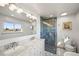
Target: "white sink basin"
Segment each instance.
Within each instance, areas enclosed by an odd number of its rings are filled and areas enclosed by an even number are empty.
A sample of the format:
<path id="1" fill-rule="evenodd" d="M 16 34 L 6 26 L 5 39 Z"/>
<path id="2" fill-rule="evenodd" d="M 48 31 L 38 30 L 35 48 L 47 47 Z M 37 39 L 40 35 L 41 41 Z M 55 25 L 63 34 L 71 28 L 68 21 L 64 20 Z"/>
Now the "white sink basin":
<path id="1" fill-rule="evenodd" d="M 22 46 L 17 46 L 17 47 L 10 49 L 7 50 L 2 53 L 7 56 L 7 55 L 10 56 L 14 56 L 15 54 L 15 56 L 19 54 L 26 49 Z"/>

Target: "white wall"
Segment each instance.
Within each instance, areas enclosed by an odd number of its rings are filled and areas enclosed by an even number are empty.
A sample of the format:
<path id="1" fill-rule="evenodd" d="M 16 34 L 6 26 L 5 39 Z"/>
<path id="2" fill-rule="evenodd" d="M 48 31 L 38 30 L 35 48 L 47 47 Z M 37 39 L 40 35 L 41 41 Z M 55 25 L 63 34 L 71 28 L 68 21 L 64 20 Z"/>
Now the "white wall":
<path id="1" fill-rule="evenodd" d="M 67 36 L 69 36 L 72 40 L 76 42 L 78 49 L 79 51 L 79 13 L 77 14 L 71 15 L 62 17 L 58 17 L 57 22 L 57 41 L 60 42 L 58 41 L 62 40 Z M 72 21 L 72 30 L 64 30 L 63 27 L 63 22 L 67 22 L 65 21 Z"/>
<path id="2" fill-rule="evenodd" d="M 57 35 L 58 41 L 62 40 L 63 39 L 67 36 L 69 36 L 70 38 L 72 30 L 68 31 L 70 30 L 67 30 L 63 29 L 63 22 L 72 21 L 74 21 L 74 15 L 70 16 L 66 16 L 57 18 Z"/>
<path id="3" fill-rule="evenodd" d="M 41 16 L 37 15 L 38 20 L 37 18 L 37 24 L 36 25 L 37 27 L 36 28 L 37 38 L 40 38 L 40 17 Z"/>
<path id="4" fill-rule="evenodd" d="M 79 51 L 79 13 L 76 14 L 76 19 L 75 17 L 73 24 L 74 22 L 73 29 L 73 36 L 71 36 L 75 38 L 73 39 L 77 41 L 76 42 L 78 49 L 78 53 Z"/>

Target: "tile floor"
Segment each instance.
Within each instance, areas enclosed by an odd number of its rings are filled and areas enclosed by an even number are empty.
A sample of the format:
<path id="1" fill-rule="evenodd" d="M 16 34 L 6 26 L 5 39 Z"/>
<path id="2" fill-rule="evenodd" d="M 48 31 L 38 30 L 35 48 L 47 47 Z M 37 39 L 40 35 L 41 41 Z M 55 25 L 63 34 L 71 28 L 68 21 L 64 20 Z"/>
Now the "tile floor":
<path id="1" fill-rule="evenodd" d="M 45 55 L 43 56 L 55 56 L 57 55 L 46 51 L 45 50 Z"/>

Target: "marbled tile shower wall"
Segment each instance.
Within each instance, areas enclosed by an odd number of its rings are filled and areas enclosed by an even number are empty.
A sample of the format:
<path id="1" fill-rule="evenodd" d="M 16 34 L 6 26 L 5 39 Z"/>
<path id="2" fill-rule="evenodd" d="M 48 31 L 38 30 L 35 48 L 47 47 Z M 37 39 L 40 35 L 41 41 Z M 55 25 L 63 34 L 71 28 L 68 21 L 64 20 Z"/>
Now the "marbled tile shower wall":
<path id="1" fill-rule="evenodd" d="M 55 49 L 56 45 L 55 47 L 56 39 L 56 30 L 55 21 L 54 24 L 51 18 L 51 23 L 48 21 L 43 21 L 45 20 L 41 21 L 41 38 L 45 39 L 45 50 L 51 52 L 52 53 L 56 53 L 56 47 Z M 42 22 L 46 22 L 52 25 L 53 26 L 48 26 Z"/>

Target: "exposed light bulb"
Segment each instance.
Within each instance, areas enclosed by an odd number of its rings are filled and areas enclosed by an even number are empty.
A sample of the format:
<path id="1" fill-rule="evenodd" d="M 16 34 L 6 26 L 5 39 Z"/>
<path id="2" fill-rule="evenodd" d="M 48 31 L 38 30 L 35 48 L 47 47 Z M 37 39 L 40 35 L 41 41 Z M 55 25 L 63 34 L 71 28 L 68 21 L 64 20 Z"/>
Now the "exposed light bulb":
<path id="1" fill-rule="evenodd" d="M 32 19 L 34 19 L 34 16 L 32 16 Z"/>
<path id="2" fill-rule="evenodd" d="M 34 19 L 34 16 L 31 16 L 32 19 Z"/>
<path id="3" fill-rule="evenodd" d="M 26 17 L 33 19 L 37 19 L 38 18 L 34 16 L 29 13 L 26 13 Z"/>
<path id="4" fill-rule="evenodd" d="M 31 17 L 31 14 L 27 13 L 26 16 L 27 17 Z"/>
<path id="5" fill-rule="evenodd" d="M 13 4 L 12 3 L 9 7 L 10 10 L 13 11 L 18 8 Z"/>
<path id="6" fill-rule="evenodd" d="M 23 9 L 18 8 L 17 11 L 17 13 L 22 13 L 23 11 Z"/>

